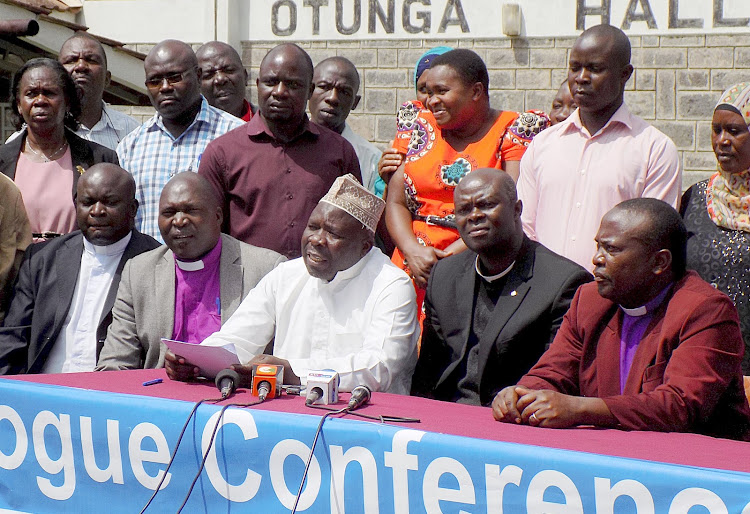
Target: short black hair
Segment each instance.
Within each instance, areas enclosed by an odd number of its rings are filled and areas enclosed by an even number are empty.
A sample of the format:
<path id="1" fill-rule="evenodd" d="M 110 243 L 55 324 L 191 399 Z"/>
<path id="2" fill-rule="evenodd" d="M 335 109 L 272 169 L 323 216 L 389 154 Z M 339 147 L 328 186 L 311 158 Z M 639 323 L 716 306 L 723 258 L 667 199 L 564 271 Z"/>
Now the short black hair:
<path id="1" fill-rule="evenodd" d="M 470 85 L 479 82 L 482 84 L 485 90 L 485 95 L 489 96 L 489 76 L 487 68 L 484 62 L 478 54 L 471 50 L 465 49 L 454 49 L 434 58 L 430 66 L 431 69 L 441 65 L 450 67 L 460 76 L 464 83 Z"/>
<path id="2" fill-rule="evenodd" d="M 16 71 L 12 80 L 10 100 L 14 124 L 17 130 L 21 130 L 24 120 L 18 110 L 18 104 L 20 89 L 20 83 L 25 73 L 32 69 L 45 67 L 51 69 L 55 74 L 59 84 L 63 91 L 67 107 L 66 115 L 64 121 L 65 126 L 74 131 L 80 127 L 77 119 L 81 112 L 80 100 L 78 94 L 75 84 L 65 68 L 56 60 L 48 58 L 35 58 L 28 61 Z"/>
<path id="3" fill-rule="evenodd" d="M 615 209 L 638 215 L 646 216 L 650 223 L 649 229 L 639 237 L 647 247 L 655 252 L 667 248 L 672 254 L 672 272 L 675 278 L 679 279 L 685 274 L 687 265 L 687 229 L 678 212 L 670 205 L 664 201 L 653 198 L 635 198 L 624 201 L 617 205 Z"/>

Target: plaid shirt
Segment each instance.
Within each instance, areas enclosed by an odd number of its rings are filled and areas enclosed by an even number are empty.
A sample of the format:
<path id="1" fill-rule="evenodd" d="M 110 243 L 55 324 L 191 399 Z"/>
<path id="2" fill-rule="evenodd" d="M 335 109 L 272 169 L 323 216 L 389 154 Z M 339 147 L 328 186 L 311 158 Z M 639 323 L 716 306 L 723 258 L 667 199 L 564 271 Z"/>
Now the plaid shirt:
<path id="1" fill-rule="evenodd" d="M 224 133 L 243 124 L 243 121 L 219 109 L 213 107 L 203 98 L 200 111 L 191 125 L 176 140 L 163 125 L 161 117 L 158 113 L 144 124 L 126 136 L 117 147 L 117 152 L 121 166 L 132 174 L 137 186 L 136 197 L 140 203 L 136 220 L 136 228 L 141 232 L 149 235 L 164 243 L 158 227 L 158 205 L 161 192 L 168 181 L 176 174 L 183 171 L 198 171 L 198 165 L 207 144 Z"/>

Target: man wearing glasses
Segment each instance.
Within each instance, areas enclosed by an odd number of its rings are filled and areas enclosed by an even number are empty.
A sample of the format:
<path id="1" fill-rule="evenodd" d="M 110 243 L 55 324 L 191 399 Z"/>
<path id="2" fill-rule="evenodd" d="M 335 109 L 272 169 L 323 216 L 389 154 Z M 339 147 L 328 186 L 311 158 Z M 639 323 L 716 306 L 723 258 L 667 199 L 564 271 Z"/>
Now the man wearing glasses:
<path id="1" fill-rule="evenodd" d="M 117 151 L 121 165 L 134 176 L 137 187 L 136 197 L 139 201 L 140 207 L 136 220 L 137 229 L 163 242 L 158 226 L 158 204 L 161 191 L 171 177 L 182 171 L 197 171 L 201 156 L 207 144 L 217 137 L 242 124 L 242 120 L 210 105 L 201 94 L 200 87 L 201 70 L 198 66 L 197 59 L 191 47 L 181 41 L 165 40 L 155 46 L 149 53 L 144 62 L 147 89 L 156 114 L 141 126 L 124 138 L 118 146 Z"/>

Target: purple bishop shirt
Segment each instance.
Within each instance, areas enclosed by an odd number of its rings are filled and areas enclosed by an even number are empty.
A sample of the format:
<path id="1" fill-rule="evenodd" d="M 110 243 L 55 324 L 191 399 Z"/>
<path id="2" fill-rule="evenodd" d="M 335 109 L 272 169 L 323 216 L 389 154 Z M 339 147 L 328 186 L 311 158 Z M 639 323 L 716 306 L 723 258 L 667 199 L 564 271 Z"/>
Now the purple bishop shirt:
<path id="1" fill-rule="evenodd" d="M 180 341 L 196 344 L 200 343 L 207 337 L 220 329 L 221 325 L 220 262 L 222 247 L 222 242 L 220 238 L 218 243 L 203 259 L 196 261 L 181 261 L 175 258 L 175 311 L 174 316 L 173 339 Z"/>
<path id="2" fill-rule="evenodd" d="M 620 363 L 620 388 L 621 394 L 624 392 L 626 381 L 633 362 L 636 351 L 641 340 L 651 320 L 653 319 L 655 311 L 664 300 L 673 285 L 668 286 L 664 289 L 653 299 L 643 306 L 637 308 L 629 309 L 619 306 L 624 312 L 621 332 Z"/>

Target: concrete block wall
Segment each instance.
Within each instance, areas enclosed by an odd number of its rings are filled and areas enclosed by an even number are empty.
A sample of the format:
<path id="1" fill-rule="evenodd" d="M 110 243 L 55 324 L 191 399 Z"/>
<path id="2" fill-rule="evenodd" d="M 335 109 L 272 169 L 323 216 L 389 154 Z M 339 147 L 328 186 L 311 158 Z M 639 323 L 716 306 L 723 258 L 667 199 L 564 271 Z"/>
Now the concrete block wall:
<path id="1" fill-rule="evenodd" d="M 384 148 L 394 135 L 395 113 L 399 103 L 413 98 L 413 65 L 427 48 L 440 45 L 469 48 L 477 52 L 486 62 L 490 73 L 490 92 L 493 107 L 511 110 L 548 109 L 560 82 L 566 77 L 568 54 L 575 38 L 518 39 L 425 41 L 413 40 L 300 42 L 316 63 L 328 56 L 342 55 L 353 61 L 360 71 L 362 102 L 349 118 L 355 131 Z M 632 111 L 651 122 L 673 139 L 680 152 L 685 172 L 684 187 L 709 176 L 717 168 L 710 141 L 710 122 L 713 108 L 721 92 L 731 84 L 750 79 L 750 35 L 691 35 L 687 36 L 635 36 L 630 38 L 633 49 L 632 62 L 636 70 L 627 87 L 626 100 Z M 251 71 L 250 97 L 256 98 L 254 83 L 261 59 L 277 42 L 242 42 L 243 63 Z"/>

